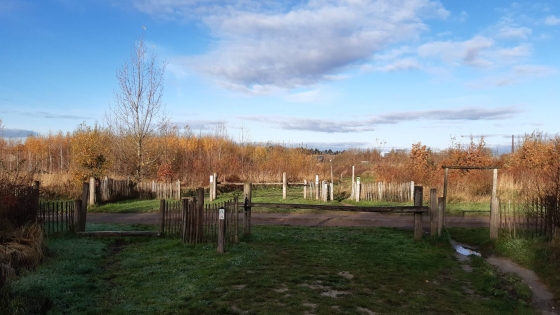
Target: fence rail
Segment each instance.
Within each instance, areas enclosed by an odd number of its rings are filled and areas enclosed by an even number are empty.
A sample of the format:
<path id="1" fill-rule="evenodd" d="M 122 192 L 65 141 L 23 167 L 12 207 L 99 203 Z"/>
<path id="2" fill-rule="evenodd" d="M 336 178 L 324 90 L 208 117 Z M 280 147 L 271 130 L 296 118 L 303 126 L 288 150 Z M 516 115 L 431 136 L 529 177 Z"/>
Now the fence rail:
<path id="1" fill-rule="evenodd" d="M 100 181 L 93 180 L 96 188 L 95 191 L 95 200 L 98 202 L 107 202 L 119 199 L 138 197 L 142 199 L 171 199 L 180 200 L 181 185 L 179 181 L 171 183 L 159 183 L 154 181 L 146 182 L 134 183 L 128 179 L 120 180 L 106 177 Z"/>

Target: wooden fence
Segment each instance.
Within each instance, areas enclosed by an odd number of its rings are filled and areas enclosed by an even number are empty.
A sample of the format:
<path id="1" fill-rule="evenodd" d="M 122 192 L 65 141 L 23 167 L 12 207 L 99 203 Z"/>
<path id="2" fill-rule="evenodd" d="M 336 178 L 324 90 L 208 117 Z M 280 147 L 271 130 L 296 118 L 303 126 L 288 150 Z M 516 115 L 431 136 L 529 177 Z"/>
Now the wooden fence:
<path id="1" fill-rule="evenodd" d="M 90 200 L 89 204 L 112 201 L 120 199 L 138 198 L 143 199 L 171 199 L 180 200 L 181 185 L 179 181 L 171 183 L 159 183 L 154 181 L 148 182 L 134 183 L 128 179 L 120 180 L 105 177 L 103 180 L 97 181 L 91 177 L 90 182 L 90 187 L 95 187 L 94 194 L 90 193 Z M 96 196 L 92 200 L 91 196 Z"/>
<path id="2" fill-rule="evenodd" d="M 413 201 L 413 194 L 414 182 L 397 183 L 383 182 L 378 182 L 374 183 L 360 183 L 360 200 L 375 201 L 405 202 Z"/>
<path id="3" fill-rule="evenodd" d="M 501 222 L 500 226 L 503 234 L 513 238 L 543 236 L 552 236 L 556 231 L 560 229 L 560 223 L 559 200 L 554 196 L 547 196 L 543 198 L 534 198 L 527 201 L 516 201 L 508 200 L 500 204 L 500 212 Z"/>
<path id="4" fill-rule="evenodd" d="M 76 205 L 80 206 L 81 200 L 76 201 L 67 201 L 45 202 L 39 202 L 38 219 L 43 224 L 44 232 L 46 235 L 62 232 L 75 232 L 75 215 Z"/>
<path id="5" fill-rule="evenodd" d="M 0 221 L 6 221 L 11 225 L 15 227 L 19 227 L 31 222 L 35 222 L 37 217 L 39 202 L 39 182 L 35 182 L 33 186 L 21 186 L 11 187 L 11 191 L 7 196 L 0 195 Z"/>
<path id="6" fill-rule="evenodd" d="M 182 239 L 183 243 L 218 243 L 219 215 L 219 208 L 225 209 L 224 221 L 225 227 L 225 243 L 237 243 L 239 240 L 239 212 L 237 202 L 237 198 L 220 204 L 204 205 L 202 200 L 198 198 L 184 198 L 178 201 L 161 199 L 160 204 L 161 221 L 160 232 L 162 236 Z"/>

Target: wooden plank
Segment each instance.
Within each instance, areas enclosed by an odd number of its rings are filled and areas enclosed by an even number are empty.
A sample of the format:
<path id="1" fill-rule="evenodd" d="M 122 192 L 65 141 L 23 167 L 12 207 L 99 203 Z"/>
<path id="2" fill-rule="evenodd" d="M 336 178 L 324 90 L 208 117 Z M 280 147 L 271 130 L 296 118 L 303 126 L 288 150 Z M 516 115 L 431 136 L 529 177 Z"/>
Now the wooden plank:
<path id="1" fill-rule="evenodd" d="M 430 191 L 430 208 L 431 236 L 436 236 L 438 227 L 438 217 L 437 194 L 437 190 L 433 187 Z"/>
<path id="2" fill-rule="evenodd" d="M 499 211 L 499 203 L 497 195 L 497 178 L 498 174 L 497 173 L 498 169 L 494 167 L 493 174 L 493 178 L 492 195 L 491 199 L 490 222 L 490 239 L 494 240 L 498 238 L 499 224 L 500 220 Z"/>
<path id="3" fill-rule="evenodd" d="M 429 213 L 429 207 L 425 206 L 355 206 L 331 205 L 296 204 L 280 203 L 250 203 L 249 206 L 253 207 L 282 208 L 295 209 L 326 210 L 335 211 L 342 211 L 365 212 L 386 212 L 409 213 L 413 213 L 417 212 L 424 213 Z M 241 206 L 244 204 L 240 204 Z"/>
<path id="4" fill-rule="evenodd" d="M 422 227 L 422 213 L 420 212 L 414 212 L 414 239 L 417 240 L 421 240 L 423 232 Z M 421 186 L 415 186 L 414 189 L 414 206 L 421 207 L 423 202 L 423 187 Z"/>
<path id="5" fill-rule="evenodd" d="M 114 237 L 125 236 L 152 236 L 157 237 L 161 236 L 161 233 L 154 231 L 94 231 L 90 232 L 78 232 L 77 235 L 82 236 L 92 236 L 99 237 L 110 236 Z"/>

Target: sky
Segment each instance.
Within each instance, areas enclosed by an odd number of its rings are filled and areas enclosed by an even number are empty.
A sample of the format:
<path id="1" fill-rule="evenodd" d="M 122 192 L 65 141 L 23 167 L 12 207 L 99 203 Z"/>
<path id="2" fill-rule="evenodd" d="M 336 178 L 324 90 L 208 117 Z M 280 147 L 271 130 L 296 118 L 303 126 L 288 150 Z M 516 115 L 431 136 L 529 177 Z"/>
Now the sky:
<path id="1" fill-rule="evenodd" d="M 135 41 L 143 37 L 160 64 L 166 64 L 163 102 L 171 122 L 181 129 L 187 127 L 196 134 L 212 133 L 225 128 L 234 141 L 266 142 L 323 149 L 342 150 L 350 148 L 407 149 L 419 142 L 433 149 L 444 149 L 455 143 L 465 143 L 483 136 L 489 148 L 497 152 L 510 149 L 512 138 L 540 131 L 552 137 L 559 132 L 560 102 L 560 2 L 387 0 L 231 1 L 205 0 L 0 0 L 0 117 L 4 126 L 3 137 L 12 137 L 74 131 L 81 123 L 106 125 L 105 114 L 115 103 L 115 95 L 119 90 L 116 73 L 130 57 Z"/>

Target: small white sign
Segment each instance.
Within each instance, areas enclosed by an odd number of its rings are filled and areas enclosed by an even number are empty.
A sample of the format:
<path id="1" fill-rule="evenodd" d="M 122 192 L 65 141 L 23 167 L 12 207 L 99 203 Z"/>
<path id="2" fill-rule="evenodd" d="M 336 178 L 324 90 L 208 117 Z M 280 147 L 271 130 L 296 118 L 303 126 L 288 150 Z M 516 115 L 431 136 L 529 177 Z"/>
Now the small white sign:
<path id="1" fill-rule="evenodd" d="M 224 220 L 225 218 L 225 210 L 224 208 L 220 208 L 219 211 L 219 220 Z"/>
<path id="2" fill-rule="evenodd" d="M 210 183 L 213 183 L 213 175 L 210 175 Z"/>

